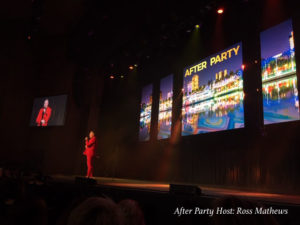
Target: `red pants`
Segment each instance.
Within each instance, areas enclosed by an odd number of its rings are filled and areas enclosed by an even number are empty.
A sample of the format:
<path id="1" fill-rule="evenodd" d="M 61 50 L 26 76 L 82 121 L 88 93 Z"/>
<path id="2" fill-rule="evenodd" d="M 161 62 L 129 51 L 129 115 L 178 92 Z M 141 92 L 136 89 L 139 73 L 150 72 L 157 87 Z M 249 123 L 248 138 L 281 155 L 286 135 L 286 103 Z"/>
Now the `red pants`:
<path id="1" fill-rule="evenodd" d="M 93 177 L 93 156 L 88 155 L 86 156 L 87 158 L 87 177 Z"/>

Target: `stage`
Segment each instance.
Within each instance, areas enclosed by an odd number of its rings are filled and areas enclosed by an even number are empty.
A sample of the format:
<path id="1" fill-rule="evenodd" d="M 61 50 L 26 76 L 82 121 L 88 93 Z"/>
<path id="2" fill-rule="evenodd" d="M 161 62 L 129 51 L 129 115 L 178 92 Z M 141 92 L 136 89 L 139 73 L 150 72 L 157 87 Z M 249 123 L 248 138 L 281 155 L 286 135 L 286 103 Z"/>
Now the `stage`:
<path id="1" fill-rule="evenodd" d="M 216 199 L 220 197 L 229 196 L 234 196 L 248 199 L 257 201 L 268 204 L 275 205 L 282 205 L 280 206 L 288 205 L 294 207 L 300 206 L 300 196 L 296 195 L 278 194 L 274 193 L 258 192 L 248 191 L 235 189 L 231 188 L 221 187 L 215 187 L 204 185 L 197 185 L 202 191 L 201 197 L 212 199 Z M 97 183 L 95 186 L 101 188 L 105 188 L 123 190 L 127 191 L 152 192 L 163 194 L 168 194 L 170 185 L 167 183 L 162 183 L 150 181 L 137 180 L 127 179 L 114 178 L 102 177 L 94 177 Z M 75 182 L 76 176 L 52 175 L 52 181 L 56 183 L 66 183 L 70 184 Z M 193 185 L 191 184 L 181 184 L 184 185 Z"/>

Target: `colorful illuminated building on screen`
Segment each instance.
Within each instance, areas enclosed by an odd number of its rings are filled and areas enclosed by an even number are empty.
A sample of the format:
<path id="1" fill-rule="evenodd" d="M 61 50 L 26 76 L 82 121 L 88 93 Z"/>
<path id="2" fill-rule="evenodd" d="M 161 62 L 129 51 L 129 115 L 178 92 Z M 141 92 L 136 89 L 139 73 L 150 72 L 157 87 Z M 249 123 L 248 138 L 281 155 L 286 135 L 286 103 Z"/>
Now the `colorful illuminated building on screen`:
<path id="1" fill-rule="evenodd" d="M 142 141 L 146 141 L 150 139 L 150 129 L 151 123 L 152 103 L 152 84 L 149 85 L 144 87 L 142 91 L 141 109 L 140 114 L 140 121 L 139 140 Z"/>
<path id="2" fill-rule="evenodd" d="M 184 95 L 183 100 L 183 104 L 186 108 L 183 108 L 183 115 L 187 113 L 196 113 L 201 112 L 201 108 L 204 112 L 207 109 L 200 106 L 207 106 L 211 104 L 211 110 L 215 111 L 222 108 L 227 108 L 243 99 L 243 81 L 241 75 L 236 74 L 232 74 L 227 76 L 225 74 L 223 78 L 220 76 L 218 79 L 211 82 L 206 85 L 201 86 L 196 89 L 192 90 L 192 92 L 188 92 Z M 196 103 L 197 107 L 191 107 Z M 221 70 L 219 74 L 223 74 Z M 193 76 L 198 77 L 198 74 Z M 199 104 L 203 102 L 206 104 Z M 212 99 L 214 101 L 208 101 Z M 196 111 L 193 110 L 196 109 Z"/>
<path id="3" fill-rule="evenodd" d="M 161 79 L 160 86 L 160 91 L 159 108 L 158 129 L 158 139 L 163 139 L 168 138 L 171 136 L 172 116 L 173 93 L 173 74 Z"/>
<path id="4" fill-rule="evenodd" d="M 262 82 L 264 117 L 264 123 L 268 124 L 291 121 L 295 120 L 299 120 L 299 103 L 297 83 L 296 66 L 295 55 L 294 34 L 292 28 L 292 21 L 288 20 L 268 30 L 261 33 L 262 74 Z"/>

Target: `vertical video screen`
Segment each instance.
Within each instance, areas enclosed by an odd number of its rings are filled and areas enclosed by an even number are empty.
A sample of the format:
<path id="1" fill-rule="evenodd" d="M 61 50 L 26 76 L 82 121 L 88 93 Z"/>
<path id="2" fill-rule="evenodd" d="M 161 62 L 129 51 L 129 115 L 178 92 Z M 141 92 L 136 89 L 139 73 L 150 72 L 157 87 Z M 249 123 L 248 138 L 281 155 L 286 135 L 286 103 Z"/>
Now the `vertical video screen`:
<path id="1" fill-rule="evenodd" d="M 150 138 L 151 115 L 152 109 L 152 97 L 153 85 L 151 84 L 146 86 L 142 89 L 141 102 L 140 109 L 140 113 L 139 140 L 142 141 L 148 141 Z"/>
<path id="2" fill-rule="evenodd" d="M 58 96 L 42 97 L 34 99 L 33 105 L 30 122 L 30 126 L 44 127 L 51 126 L 60 126 L 64 125 L 65 116 L 65 112 L 67 99 L 67 95 L 60 95 Z"/>
<path id="3" fill-rule="evenodd" d="M 244 127 L 244 105 L 243 78 L 242 43 L 238 43 L 222 51 L 204 59 L 197 63 L 184 69 L 183 87 L 182 124 L 182 136 L 184 136 L 227 130 Z"/>
<path id="4" fill-rule="evenodd" d="M 292 24 L 292 20 L 288 20 L 267 30 L 262 32 L 260 36 L 261 52 L 261 70 L 262 84 L 263 102 L 264 124 L 270 124 L 290 121 L 299 120 L 299 103 L 297 83 L 296 66 L 295 56 L 294 35 Z"/>
<path id="5" fill-rule="evenodd" d="M 173 75 L 170 75 L 160 80 L 160 89 L 159 106 L 158 127 L 158 139 L 165 139 L 170 137 L 171 135 L 172 117 L 172 113 L 173 93 Z"/>

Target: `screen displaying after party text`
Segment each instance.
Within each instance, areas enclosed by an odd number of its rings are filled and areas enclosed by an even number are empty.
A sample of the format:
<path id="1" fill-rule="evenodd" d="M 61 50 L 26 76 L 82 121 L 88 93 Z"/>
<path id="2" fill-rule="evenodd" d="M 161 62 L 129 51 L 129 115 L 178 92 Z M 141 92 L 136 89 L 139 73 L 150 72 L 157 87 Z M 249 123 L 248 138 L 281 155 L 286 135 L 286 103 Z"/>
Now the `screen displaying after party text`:
<path id="1" fill-rule="evenodd" d="M 182 122 L 182 136 L 192 135 L 211 132 L 240 128 L 244 127 L 244 106 L 243 102 L 244 98 L 243 86 L 242 53 L 242 43 L 238 43 L 218 53 L 204 59 L 195 64 L 184 69 L 183 89 Z"/>
<path id="2" fill-rule="evenodd" d="M 158 139 L 165 139 L 170 137 L 171 135 L 172 116 L 172 112 L 173 92 L 173 75 L 170 75 L 160 80 L 160 88 L 159 107 L 158 128 Z"/>
<path id="3" fill-rule="evenodd" d="M 141 102 L 140 111 L 140 120 L 139 139 L 141 141 L 148 141 L 150 138 L 150 130 L 151 122 L 152 102 L 152 93 L 153 85 L 152 84 L 145 86 L 142 90 Z"/>
<path id="4" fill-rule="evenodd" d="M 299 102 L 297 85 L 296 64 L 295 57 L 294 36 L 292 24 L 292 20 L 288 20 L 261 33 L 260 39 L 261 43 L 261 67 L 263 102 L 264 120 L 264 124 L 268 124 L 299 120 Z"/>
<path id="5" fill-rule="evenodd" d="M 30 126 L 46 127 L 49 126 L 60 126 L 64 125 L 65 115 L 66 103 L 67 99 L 67 95 L 60 95 L 58 96 L 45 97 L 35 98 L 34 100 L 31 117 L 30 124 Z"/>

